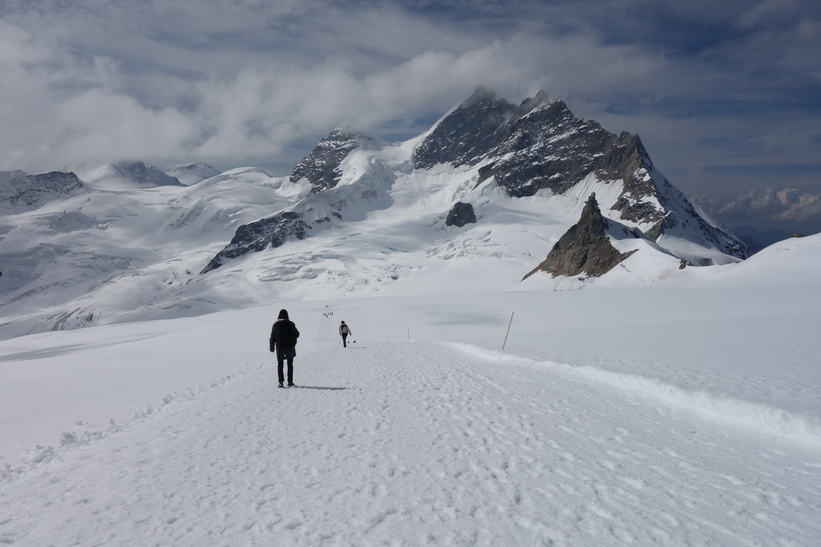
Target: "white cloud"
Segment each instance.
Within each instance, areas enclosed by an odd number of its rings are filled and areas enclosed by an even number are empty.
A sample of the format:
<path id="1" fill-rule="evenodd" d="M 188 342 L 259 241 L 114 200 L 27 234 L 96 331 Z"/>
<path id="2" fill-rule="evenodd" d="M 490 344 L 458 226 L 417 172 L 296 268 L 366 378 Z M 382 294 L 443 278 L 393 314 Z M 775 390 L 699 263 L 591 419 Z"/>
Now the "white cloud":
<path id="1" fill-rule="evenodd" d="M 706 167 L 758 163 L 806 163 L 819 155 L 817 95 L 820 81 L 817 46 L 821 22 L 808 3 L 792 1 L 786 10 L 775 10 L 772 1 L 687 2 L 638 0 L 600 0 L 593 3 L 521 1 L 448 2 L 363 0 L 343 5 L 325 0 L 149 0 L 129 2 L 7 0 L 0 9 L 0 116 L 0 168 L 39 172 L 80 162 L 137 159 L 153 162 L 201 160 L 246 165 L 261 161 L 295 163 L 293 142 L 314 142 L 334 126 L 349 125 L 380 135 L 401 129 L 418 132 L 482 84 L 515 102 L 543 88 L 553 97 L 565 99 L 578 115 L 595 119 L 612 131 L 639 132 L 658 165 L 679 187 L 726 193 L 752 184 L 739 177 L 709 175 Z"/>
<path id="2" fill-rule="evenodd" d="M 167 157 L 177 155 L 182 149 L 180 143 L 191 134 L 190 122 L 174 108 L 153 109 L 140 104 L 134 99 L 113 89 L 112 80 L 119 80 L 116 62 L 106 57 L 82 58 L 51 49 L 28 33 L 0 21 L 0 71 L 5 75 L 0 81 L 0 94 L 4 99 L 3 128 L 0 132 L 0 167 L 13 166 L 35 172 L 58 168 L 73 162 L 115 157 Z"/>
<path id="3" fill-rule="evenodd" d="M 761 217 L 798 223 L 810 221 L 821 216 L 821 189 L 817 188 L 767 188 L 763 190 L 753 190 L 724 205 L 719 209 L 717 213 L 737 218 L 748 217 L 752 218 Z"/>
<path id="4" fill-rule="evenodd" d="M 519 33 L 507 39 L 484 41 L 443 32 L 436 25 L 411 17 L 413 32 L 432 39 L 409 44 L 407 29 L 400 34 L 405 45 L 362 61 L 354 55 L 368 42 L 374 50 L 392 34 L 379 26 L 387 21 L 396 26 L 401 19 L 396 9 L 382 9 L 370 14 L 367 26 L 378 28 L 364 38 L 355 25 L 351 40 L 334 54 L 308 63 L 299 55 L 295 61 L 281 52 L 263 61 L 261 51 L 251 51 L 248 63 L 230 66 L 250 44 L 242 44 L 238 51 L 217 52 L 214 72 L 201 71 L 211 54 L 180 46 L 180 41 L 162 44 L 145 36 L 126 36 L 123 42 L 150 52 L 142 62 L 134 50 L 122 58 L 75 53 L 5 22 L 3 72 L 14 76 L 1 83 L 5 96 L 14 97 L 16 108 L 9 125 L 16 130 L 0 132 L 0 169 L 47 170 L 78 162 L 139 158 L 152 161 L 200 159 L 242 163 L 247 158 L 271 158 L 297 140 L 322 134 L 338 125 L 351 125 L 378 133 L 384 124 L 409 123 L 440 114 L 471 93 L 477 85 L 485 85 L 516 101 L 544 86 L 560 97 L 578 87 L 630 87 L 632 80 L 643 77 L 657 60 L 629 48 L 600 47 L 590 35 L 554 39 Z M 175 59 L 178 74 L 165 69 L 169 58 Z M 408 50 L 416 53 L 398 62 L 390 58 L 404 56 Z M 426 49 L 428 43 L 439 44 L 443 49 Z M 84 18 L 78 28 L 88 28 L 90 23 Z M 96 41 L 85 37 L 87 45 Z"/>

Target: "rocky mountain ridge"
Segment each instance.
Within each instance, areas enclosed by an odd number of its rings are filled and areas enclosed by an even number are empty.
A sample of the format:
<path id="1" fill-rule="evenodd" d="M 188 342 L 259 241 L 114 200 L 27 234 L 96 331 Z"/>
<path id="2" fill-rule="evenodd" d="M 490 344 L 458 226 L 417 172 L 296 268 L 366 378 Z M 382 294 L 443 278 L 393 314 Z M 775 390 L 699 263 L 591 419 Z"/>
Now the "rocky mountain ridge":
<path id="1" fill-rule="evenodd" d="M 595 122 L 575 117 L 563 101 L 551 100 L 542 92 L 515 107 L 486 89 L 479 89 L 438 123 L 413 149 L 410 165 L 413 173 L 422 173 L 444 165 L 457 169 L 474 169 L 476 177 L 471 183 L 474 189 L 490 180 L 511 198 L 530 198 L 538 194 L 565 195 L 582 186 L 609 186 L 607 209 L 620 220 L 635 226 L 656 242 L 667 236 L 715 249 L 718 253 L 742 259 L 750 255 L 749 248 L 735 236 L 705 219 L 681 193 L 656 169 L 638 136 L 624 132 L 618 135 L 609 132 Z M 353 131 L 334 130 L 290 173 L 290 182 L 309 181 L 312 194 L 327 193 L 329 203 L 342 203 L 334 194 L 343 176 L 343 161 L 360 148 L 372 151 L 369 161 L 379 162 L 379 152 L 386 144 Z M 318 216 L 292 210 L 278 213 L 239 229 L 227 246 L 211 260 L 201 273 L 208 273 L 233 258 L 268 248 L 276 248 L 290 240 L 305 238 L 334 222 L 332 216 Z M 458 227 L 478 222 L 465 208 L 474 204 L 455 200 L 445 225 Z M 406 174 L 408 163 L 402 163 L 398 174 L 383 164 L 389 183 Z M 708 265 L 712 259 L 684 252 L 680 259 Z M 331 214 L 338 220 L 343 220 L 343 206 Z M 353 174 L 351 184 L 356 187 L 357 179 Z"/>
<path id="2" fill-rule="evenodd" d="M 578 223 L 574 224 L 555 244 L 544 261 L 524 277 L 524 280 L 539 271 L 549 273 L 552 277 L 565 276 L 570 277 L 583 275 L 593 277 L 602 276 L 635 253 L 638 249 L 620 253 L 611 243 L 611 238 L 633 237 L 641 240 L 642 234 L 636 229 L 629 229 L 603 217 L 595 198 L 595 194 L 591 194 L 586 203 Z"/>
<path id="3" fill-rule="evenodd" d="M 413 152 L 416 167 L 429 168 L 438 163 L 451 163 L 456 166 L 481 164 L 479 171 L 480 181 L 492 177 L 511 197 L 528 197 L 544 191 L 561 195 L 590 177 L 606 183 L 622 182 L 623 186 L 610 210 L 618 212 L 620 219 L 639 224 L 653 240 L 687 223 L 692 223 L 703 240 L 719 248 L 723 253 L 742 258 L 750 256 L 749 248 L 735 236 L 706 222 L 687 199 L 655 168 L 639 137 L 625 132 L 618 135 L 608 132 L 597 123 L 575 117 L 562 100 L 550 100 L 543 91 L 516 107 L 487 90 L 480 89 L 437 126 Z"/>
<path id="4" fill-rule="evenodd" d="M 52 172 L 33 175 L 29 175 L 21 171 L 8 172 L 4 180 L 0 179 L 0 210 L 33 210 L 48 202 L 63 199 L 82 191 L 83 184 L 74 172 Z"/>
<path id="5" fill-rule="evenodd" d="M 434 291 L 444 285 L 479 291 L 488 286 L 512 288 L 541 261 L 583 213 L 588 196 L 594 193 L 607 229 L 604 236 L 620 257 L 617 274 L 649 281 L 675 276 L 681 261 L 698 265 L 735 263 L 746 254 L 733 238 L 696 210 L 655 168 L 637 136 L 609 134 L 594 122 L 576 119 L 561 101 L 550 101 L 542 94 L 515 106 L 481 89 L 424 134 L 404 142 L 389 143 L 349 130 L 332 131 L 286 177 L 272 177 L 259 168 L 237 168 L 208 178 L 216 170 L 204 164 L 183 164 L 162 175 L 142 162 L 92 167 L 69 174 L 30 177 L 22 172 L 0 172 L 0 338 L 56 329 L 201 314 L 286 299 L 338 298 L 349 293 L 390 295 Z M 561 270 L 557 277 L 536 273 L 522 284 L 542 291 L 583 281 L 590 271 Z"/>
<path id="6" fill-rule="evenodd" d="M 289 180 L 293 183 L 297 183 L 304 179 L 311 184 L 313 194 L 314 193 L 333 188 L 337 185 L 341 177 L 340 166 L 343 160 L 354 150 L 360 148 L 375 149 L 381 146 L 380 142 L 359 132 L 343 129 L 334 129 L 325 137 L 316 146 L 289 174 Z"/>

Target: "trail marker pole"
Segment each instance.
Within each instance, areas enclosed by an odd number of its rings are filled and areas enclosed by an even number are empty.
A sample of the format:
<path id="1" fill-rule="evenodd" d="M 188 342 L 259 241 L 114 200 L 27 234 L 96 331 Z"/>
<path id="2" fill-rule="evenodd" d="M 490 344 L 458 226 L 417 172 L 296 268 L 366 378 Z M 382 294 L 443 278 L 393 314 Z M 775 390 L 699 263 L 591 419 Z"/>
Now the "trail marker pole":
<path id="1" fill-rule="evenodd" d="M 515 312 L 511 312 L 511 316 L 504 340 L 502 348 L 504 350 L 505 348 L 509 333 L 512 323 Z"/>

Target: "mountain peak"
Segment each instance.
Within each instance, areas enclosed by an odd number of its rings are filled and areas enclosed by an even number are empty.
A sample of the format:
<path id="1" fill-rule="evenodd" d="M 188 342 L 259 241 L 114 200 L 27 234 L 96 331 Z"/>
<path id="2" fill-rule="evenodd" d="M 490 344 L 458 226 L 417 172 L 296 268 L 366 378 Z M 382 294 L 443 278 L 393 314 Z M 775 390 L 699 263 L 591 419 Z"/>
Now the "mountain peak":
<path id="1" fill-rule="evenodd" d="M 347 128 L 336 128 L 331 131 L 317 145 L 289 174 L 289 180 L 294 183 L 304 179 L 312 185 L 312 193 L 336 187 L 341 177 L 339 169 L 342 162 L 352 151 L 359 148 L 374 149 L 381 146 L 381 141 L 368 136 L 361 132 Z"/>
<path id="2" fill-rule="evenodd" d="M 559 99 L 551 99 L 548 93 L 543 90 L 539 90 L 535 96 L 524 99 L 520 105 L 519 110 L 521 114 L 526 114 L 539 109 L 547 107 L 552 107 L 557 110 L 569 110 L 565 102 Z"/>
<path id="3" fill-rule="evenodd" d="M 176 165 L 169 168 L 165 169 L 166 174 L 175 178 L 182 183 L 189 186 L 218 175 L 222 172 L 207 163 L 199 162 L 192 162 L 190 163 Z"/>
<path id="4" fill-rule="evenodd" d="M 414 164 L 417 168 L 428 169 L 438 164 L 450 163 L 454 165 L 474 165 L 490 152 L 500 141 L 500 129 L 515 115 L 516 107 L 503 99 L 498 99 L 493 91 L 483 88 L 478 89 L 439 123 L 414 151 Z"/>
<path id="5" fill-rule="evenodd" d="M 579 228 L 595 246 L 600 246 L 603 258 L 624 259 L 606 240 L 607 217 L 618 218 L 626 224 L 613 220 L 628 237 L 647 237 L 656 241 L 668 235 L 672 245 L 677 241 L 697 242 L 700 249 L 717 249 L 709 258 L 680 249 L 676 250 L 704 263 L 744 256 L 743 244 L 703 220 L 679 191 L 675 190 L 653 166 L 639 138 L 629 133 L 613 134 L 594 121 L 577 118 L 562 100 L 552 100 L 544 90 L 515 106 L 486 88 L 477 88 L 474 93 L 439 121 L 413 150 L 413 176 L 425 180 L 430 174 L 424 172 L 439 164 L 457 168 L 451 173 L 470 177 L 452 195 L 445 225 L 462 227 L 478 222 L 484 215 L 472 209 L 478 202 L 462 199 L 489 178 L 506 197 L 525 198 L 540 193 L 578 199 L 580 193 L 602 190 L 604 215 L 594 195 L 587 200 Z M 380 160 L 379 142 L 349 128 L 334 128 L 290 173 L 290 182 L 309 182 L 312 194 L 336 188 L 347 171 L 346 197 L 386 196 L 395 181 L 408 176 L 406 163 L 399 172 Z M 228 245 L 214 267 L 231 258 L 290 239 L 301 239 L 320 232 L 326 223 L 360 218 L 369 205 L 359 208 L 354 216 L 343 215 L 343 204 L 353 203 L 348 199 L 335 199 L 334 204 L 312 202 L 288 211 L 289 215 L 274 213 L 243 232 L 242 237 Z M 581 264 L 589 275 L 602 275 L 604 266 Z M 356 149 L 374 150 L 373 154 L 351 156 Z M 387 198 L 379 207 L 389 207 L 394 201 Z M 558 275 L 571 275 L 563 268 Z"/>
<path id="6" fill-rule="evenodd" d="M 471 95 L 460 104 L 458 108 L 467 108 L 483 102 L 493 101 L 497 100 L 497 95 L 495 91 L 486 87 L 480 86 L 475 89 L 472 95 Z"/>
<path id="7" fill-rule="evenodd" d="M 0 208 L 7 210 L 30 210 L 35 209 L 48 202 L 63 199 L 82 191 L 83 185 L 75 173 L 71 172 L 51 172 L 33 175 L 29 175 L 22 171 L 2 172 L 8 176 L 4 179 L 0 176 Z"/>
<path id="8" fill-rule="evenodd" d="M 586 202 L 579 221 L 568 230 L 557 242 L 542 263 L 526 275 L 525 279 L 539 271 L 550 273 L 553 277 L 564 276 L 571 277 L 584 274 L 593 277 L 604 275 L 636 251 L 621 253 L 613 247 L 607 234 L 610 223 L 602 214 L 593 192 Z"/>

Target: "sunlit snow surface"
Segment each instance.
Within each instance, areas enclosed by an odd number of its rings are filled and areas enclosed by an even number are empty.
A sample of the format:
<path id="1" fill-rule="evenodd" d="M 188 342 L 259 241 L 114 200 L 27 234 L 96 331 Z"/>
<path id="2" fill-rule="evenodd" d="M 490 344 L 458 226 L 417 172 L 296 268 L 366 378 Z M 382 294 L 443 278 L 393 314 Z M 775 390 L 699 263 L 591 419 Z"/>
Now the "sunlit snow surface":
<path id="1" fill-rule="evenodd" d="M 193 317 L 36 334 L 0 342 L 0 543 L 22 545 L 818 545 L 821 540 L 821 275 L 821 235 L 780 243 L 739 264 L 686 270 L 668 280 L 643 283 L 626 273 L 598 282 L 558 284 L 539 275 L 497 290 L 482 258 L 462 261 L 463 266 L 431 270 L 427 280 L 390 295 L 327 291 L 308 301 L 305 294 L 273 299 L 266 305 Z M 300 330 L 294 389 L 279 389 L 266 338 L 279 308 L 286 307 Z M 353 343 L 343 350 L 336 332 L 340 319 L 351 325 Z M 368 280 L 368 262 L 352 262 L 349 274 Z M 459 245 L 439 253 L 460 253 Z"/>
<path id="2" fill-rule="evenodd" d="M 651 229 L 652 225 L 629 223 L 612 209 L 624 188 L 622 181 L 601 181 L 591 174 L 561 196 L 545 191 L 528 198 L 513 198 L 479 173 L 482 163 L 471 167 L 435 166 L 430 170 L 413 169 L 412 154 L 419 139 L 350 152 L 340 166 L 339 185 L 314 194 L 306 178 L 292 184 L 288 177 L 272 177 L 257 168 L 240 168 L 197 181 L 210 172 L 205 165 L 181 166 L 168 172 L 180 174 L 191 186 L 180 184 L 156 168 L 137 163 L 85 167 L 76 171 L 84 186 L 66 196 L 44 195 L 35 209 L 6 204 L 0 215 L 0 339 L 35 333 L 137 321 L 183 317 L 259 305 L 286 299 L 329 299 L 352 296 L 425 294 L 459 276 L 458 289 L 482 291 L 514 289 L 522 278 L 542 261 L 556 242 L 579 218 L 585 203 L 594 192 L 605 215 L 625 228 Z M 679 276 L 679 262 L 727 264 L 739 259 L 723 254 L 700 236 L 682 228 L 665 232 L 658 242 L 637 238 L 619 227 L 613 242 L 620 252 L 637 251 L 600 281 L 609 285 L 622 275 L 632 281 L 653 281 Z M 200 274 L 229 243 L 239 227 L 283 211 L 299 215 L 307 226 L 304 240 L 287 240 L 279 247 L 226 260 L 220 268 Z M 459 201 L 472 205 L 478 221 L 460 228 L 445 225 L 449 210 Z M 676 192 L 672 199 L 681 215 L 683 196 Z M 568 288 L 562 280 L 552 287 Z M 12 174 L 0 172 L 0 180 Z"/>

